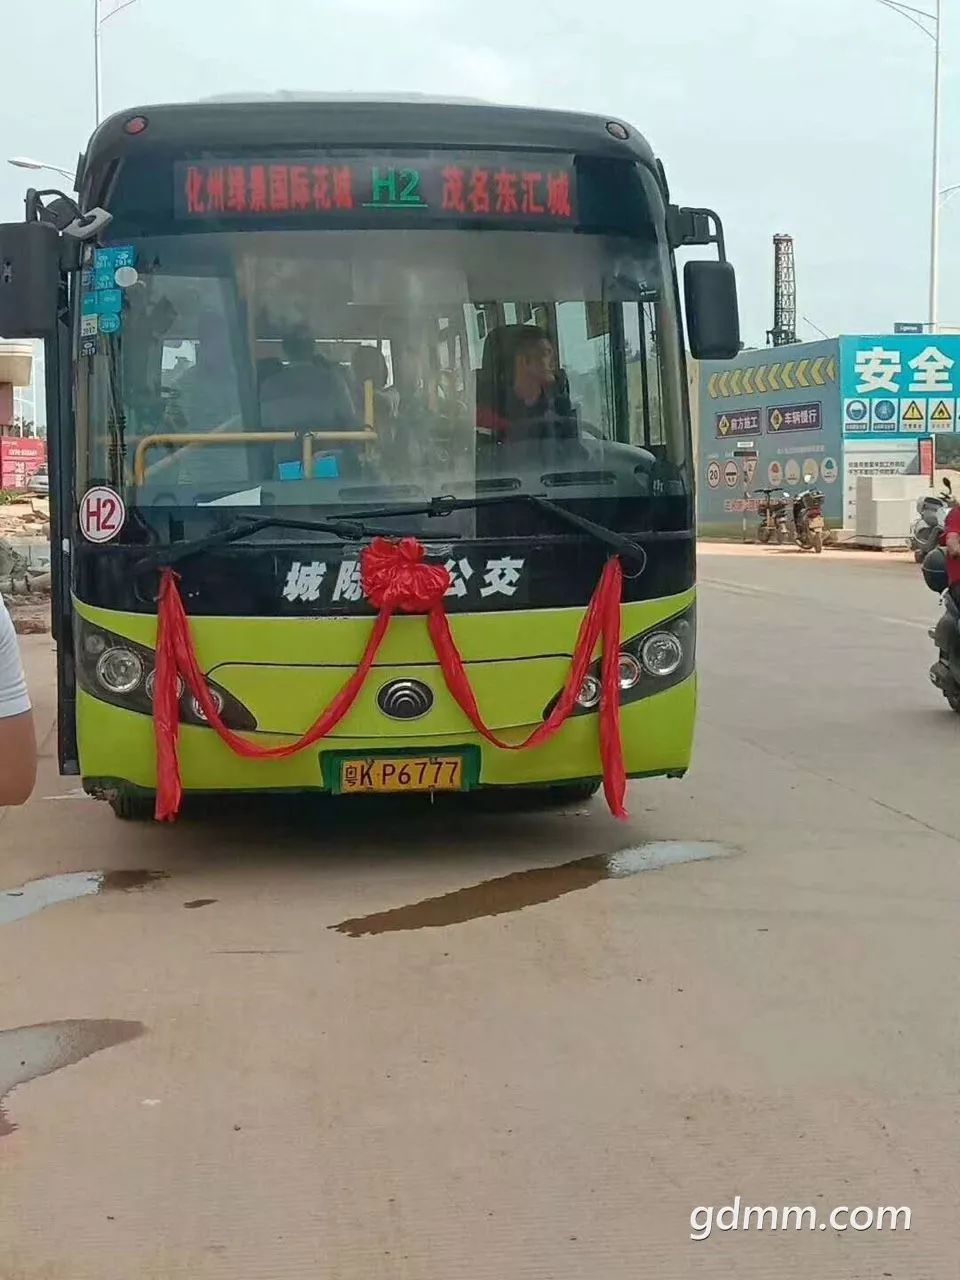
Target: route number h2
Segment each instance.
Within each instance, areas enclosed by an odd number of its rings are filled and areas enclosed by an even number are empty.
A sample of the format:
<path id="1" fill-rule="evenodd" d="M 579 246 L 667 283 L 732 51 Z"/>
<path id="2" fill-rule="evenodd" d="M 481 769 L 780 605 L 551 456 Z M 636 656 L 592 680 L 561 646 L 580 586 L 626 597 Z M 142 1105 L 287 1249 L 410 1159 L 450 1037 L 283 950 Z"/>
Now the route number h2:
<path id="1" fill-rule="evenodd" d="M 422 207 L 424 203 L 420 192 L 421 174 L 417 169 L 375 168 L 372 169 L 371 204 L 388 206 L 407 205 Z"/>
<path id="2" fill-rule="evenodd" d="M 123 501 L 118 494 L 106 487 L 97 487 L 88 491 L 80 501 L 79 520 L 81 531 L 85 539 L 92 542 L 105 542 L 113 538 L 121 531 L 125 518 L 125 509 Z"/>

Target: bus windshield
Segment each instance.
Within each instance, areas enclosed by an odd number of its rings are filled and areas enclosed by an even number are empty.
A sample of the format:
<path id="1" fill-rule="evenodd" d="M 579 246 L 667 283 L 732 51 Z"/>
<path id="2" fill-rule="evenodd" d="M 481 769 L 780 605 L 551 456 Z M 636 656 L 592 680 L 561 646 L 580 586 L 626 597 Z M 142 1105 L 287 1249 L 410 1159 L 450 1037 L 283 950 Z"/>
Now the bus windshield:
<path id="1" fill-rule="evenodd" d="M 331 510 L 446 493 L 466 497 L 503 490 L 541 492 L 552 483 L 554 498 L 625 499 L 654 518 L 657 502 L 688 498 L 691 486 L 674 286 L 668 251 L 654 239 L 549 232 L 423 229 L 213 231 L 140 238 L 117 330 L 80 346 L 77 391 L 77 486 L 107 483 L 122 492 L 129 508 L 237 506 Z"/>

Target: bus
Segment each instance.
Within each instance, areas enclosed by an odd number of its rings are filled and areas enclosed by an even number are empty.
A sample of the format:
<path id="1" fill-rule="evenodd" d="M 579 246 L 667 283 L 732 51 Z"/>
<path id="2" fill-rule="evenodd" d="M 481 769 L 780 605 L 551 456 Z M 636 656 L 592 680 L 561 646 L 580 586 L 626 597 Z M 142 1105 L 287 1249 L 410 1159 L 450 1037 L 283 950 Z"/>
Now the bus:
<path id="1" fill-rule="evenodd" d="M 171 768 L 180 794 L 451 791 L 522 787 L 533 800 L 590 797 L 606 779 L 612 732 L 625 777 L 683 776 L 691 755 L 696 703 L 695 487 L 685 358 L 729 359 L 740 349 L 735 278 L 716 213 L 672 203 L 664 166 L 635 127 L 616 118 L 476 103 L 283 97 L 130 108 L 101 123 L 80 159 L 74 193 L 29 190 L 24 221 L 0 226 L 0 334 L 44 340 L 53 528 L 53 630 L 57 651 L 60 769 L 127 819 L 160 816 L 161 768 Z M 367 559 L 402 547 L 434 576 L 429 620 L 401 603 L 370 653 L 374 606 Z M 592 630 L 600 582 L 616 592 L 614 630 Z M 163 603 L 169 591 L 191 654 L 168 647 Z M 693 245 L 714 250 L 684 263 L 685 340 L 675 253 Z"/>

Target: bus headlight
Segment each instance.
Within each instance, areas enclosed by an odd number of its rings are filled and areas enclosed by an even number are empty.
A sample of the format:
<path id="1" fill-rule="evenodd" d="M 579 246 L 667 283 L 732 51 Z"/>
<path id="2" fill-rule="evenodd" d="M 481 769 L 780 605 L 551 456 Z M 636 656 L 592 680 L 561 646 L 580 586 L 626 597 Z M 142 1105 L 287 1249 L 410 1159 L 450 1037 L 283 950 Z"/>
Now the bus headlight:
<path id="1" fill-rule="evenodd" d="M 663 679 L 673 675 L 679 668 L 683 660 L 683 646 L 676 635 L 667 631 L 657 631 L 644 640 L 640 649 L 640 660 L 643 666 L 652 676 Z"/>
<path id="2" fill-rule="evenodd" d="M 104 689 L 115 695 L 128 695 L 139 687 L 143 678 L 144 666 L 140 657 L 130 649 L 119 647 L 105 648 L 96 665 L 96 677 Z"/>
<path id="3" fill-rule="evenodd" d="M 82 618 L 76 618 L 75 671 L 78 686 L 98 700 L 148 717 L 152 716 L 156 681 L 156 652 L 148 646 L 111 632 Z M 211 680 L 207 685 L 225 725 L 232 730 L 255 731 L 258 727 L 256 718 L 237 697 Z M 180 722 L 200 728 L 209 728 L 202 709 L 186 688 L 183 677 L 178 672 L 176 685 Z"/>
<path id="4" fill-rule="evenodd" d="M 642 666 L 633 654 L 628 652 L 620 652 L 618 667 L 618 680 L 621 691 L 626 691 L 632 689 L 642 677 Z"/>
<path id="5" fill-rule="evenodd" d="M 622 641 L 618 657 L 617 673 L 620 704 L 626 706 L 667 691 L 691 677 L 695 668 L 696 639 L 695 606 L 691 606 L 680 613 L 657 623 L 649 629 Z M 602 700 L 601 662 L 598 658 L 590 665 L 576 700 L 573 715 L 578 716 L 595 711 Z M 543 709 L 544 720 L 551 714 L 559 698 L 559 692 Z"/>
<path id="6" fill-rule="evenodd" d="M 190 703 L 190 707 L 194 716 L 203 723 L 207 723 L 207 717 L 199 701 L 195 696 L 191 696 Z M 210 696 L 218 715 L 222 715 L 224 707 L 224 698 L 216 688 L 209 688 L 209 692 Z"/>
<path id="7" fill-rule="evenodd" d="M 151 670 L 147 676 L 145 684 L 145 690 L 148 697 L 152 702 L 154 697 L 156 676 L 155 670 Z M 185 684 L 183 678 L 178 675 L 176 687 L 178 700 L 183 696 L 185 689 Z"/>
<path id="8" fill-rule="evenodd" d="M 601 697 L 601 681 L 594 675 L 586 675 L 577 698 L 577 705 L 584 709 L 591 709 L 597 706 Z"/>

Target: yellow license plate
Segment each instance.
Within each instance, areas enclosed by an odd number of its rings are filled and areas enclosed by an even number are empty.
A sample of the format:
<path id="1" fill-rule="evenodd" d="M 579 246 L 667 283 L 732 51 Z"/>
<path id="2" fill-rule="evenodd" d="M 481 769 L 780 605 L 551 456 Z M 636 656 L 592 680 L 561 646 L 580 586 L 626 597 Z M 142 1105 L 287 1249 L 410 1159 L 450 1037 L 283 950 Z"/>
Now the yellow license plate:
<path id="1" fill-rule="evenodd" d="M 463 789 L 463 759 L 455 756 L 426 756 L 422 757 L 377 757 L 342 761 L 340 768 L 340 792 L 347 793 L 457 791 Z"/>

